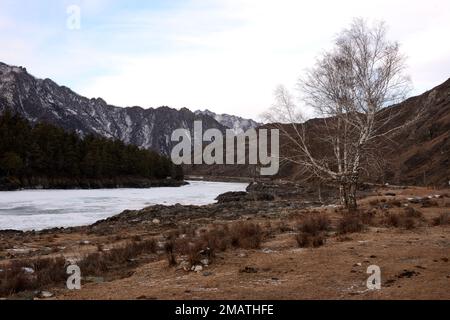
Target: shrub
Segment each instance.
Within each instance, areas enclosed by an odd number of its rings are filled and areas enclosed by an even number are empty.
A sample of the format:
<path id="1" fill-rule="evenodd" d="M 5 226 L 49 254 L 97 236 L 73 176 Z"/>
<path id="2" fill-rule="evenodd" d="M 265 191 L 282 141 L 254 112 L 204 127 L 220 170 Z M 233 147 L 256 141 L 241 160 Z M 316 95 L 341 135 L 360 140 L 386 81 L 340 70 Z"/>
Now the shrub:
<path id="1" fill-rule="evenodd" d="M 417 215 L 417 213 L 404 213 L 400 214 L 389 214 L 386 216 L 385 223 L 388 227 L 389 226 L 397 228 L 404 228 L 410 230 L 416 228 L 417 224 L 414 215 Z"/>
<path id="2" fill-rule="evenodd" d="M 439 207 L 439 203 L 438 205 L 437 201 L 428 199 L 423 202 L 422 203 L 422 208 Z"/>
<path id="3" fill-rule="evenodd" d="M 331 224 L 329 219 L 326 215 L 322 214 L 319 214 L 321 215 L 309 215 L 303 219 L 301 221 L 298 227 L 299 230 L 303 233 L 312 235 L 316 235 L 323 231 L 327 231 L 331 228 L 330 227 Z"/>
<path id="4" fill-rule="evenodd" d="M 142 240 L 138 242 L 132 242 L 123 247 L 114 248 L 108 251 L 96 252 L 90 254 L 80 261 L 79 265 L 85 274 L 90 275 L 97 275 L 106 272 L 112 267 L 125 263 L 141 255 L 151 253 L 156 253 L 157 246 L 154 238 L 149 240 Z"/>
<path id="5" fill-rule="evenodd" d="M 177 263 L 174 250 L 175 250 L 175 243 L 174 239 L 170 239 L 165 243 L 164 247 L 164 251 L 165 250 L 169 266 L 173 266 L 177 265 Z"/>
<path id="6" fill-rule="evenodd" d="M 397 207 L 401 207 L 402 205 L 402 203 L 398 200 L 394 199 L 396 200 L 393 200 L 389 201 L 389 205 L 390 204 L 393 206 Z"/>
<path id="7" fill-rule="evenodd" d="M 231 246 L 238 248 L 251 249 L 255 249 L 259 248 L 262 241 L 263 235 L 261 228 L 258 224 L 247 222 L 242 223 L 234 223 L 231 229 L 230 235 L 231 237 Z"/>
<path id="8" fill-rule="evenodd" d="M 300 233 L 296 235 L 296 239 L 298 246 L 302 248 L 309 247 L 317 248 L 325 244 L 326 240 L 326 239 L 325 235 L 321 234 L 314 234 L 316 235 L 305 233 Z"/>
<path id="9" fill-rule="evenodd" d="M 446 212 L 439 215 L 439 216 L 433 219 L 433 224 L 434 226 L 445 225 L 449 225 L 450 223 L 450 213 L 448 212 Z"/>
<path id="10" fill-rule="evenodd" d="M 342 218 L 339 222 L 337 228 L 338 233 L 341 234 L 354 233 L 363 231 L 364 227 L 364 225 L 359 215 L 351 214 L 353 215 L 347 215 Z"/>
<path id="11" fill-rule="evenodd" d="M 412 207 L 406 207 L 405 210 L 405 216 L 411 218 L 423 218 L 423 213 L 420 211 Z"/>

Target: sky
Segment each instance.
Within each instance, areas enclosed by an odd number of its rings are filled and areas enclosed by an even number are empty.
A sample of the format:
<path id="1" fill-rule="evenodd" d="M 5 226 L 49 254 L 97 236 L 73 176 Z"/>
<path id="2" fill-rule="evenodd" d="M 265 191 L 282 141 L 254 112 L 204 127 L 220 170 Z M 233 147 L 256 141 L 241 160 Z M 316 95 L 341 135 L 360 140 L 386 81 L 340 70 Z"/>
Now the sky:
<path id="1" fill-rule="evenodd" d="M 360 17 L 372 22 L 384 20 L 389 28 L 389 38 L 399 42 L 406 56 L 413 87 L 412 95 L 423 93 L 450 78 L 450 1 L 436 0 L 374 0 L 370 1 L 352 0 L 308 0 L 146 0 L 0 0 L 0 61 L 8 64 L 24 66 L 32 74 L 40 78 L 49 78 L 87 97 L 101 97 L 111 104 L 124 107 L 138 105 L 145 108 L 163 106 L 178 108 L 186 107 L 192 110 L 204 109 L 258 119 L 259 115 L 272 105 L 274 90 L 280 84 L 293 89 L 306 69 L 313 66 L 315 58 L 330 48 L 337 33 L 350 24 L 353 18 Z M 73 6 L 80 9 L 78 16 Z"/>

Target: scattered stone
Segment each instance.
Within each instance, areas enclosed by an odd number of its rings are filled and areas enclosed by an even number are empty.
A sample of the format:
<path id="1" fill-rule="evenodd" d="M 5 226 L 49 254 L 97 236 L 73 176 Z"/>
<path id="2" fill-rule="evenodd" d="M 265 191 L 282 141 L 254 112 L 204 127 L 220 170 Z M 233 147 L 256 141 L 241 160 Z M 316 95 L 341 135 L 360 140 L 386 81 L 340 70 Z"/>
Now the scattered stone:
<path id="1" fill-rule="evenodd" d="M 211 276 L 212 274 L 213 273 L 209 271 L 205 271 L 204 273 L 203 271 L 203 276 L 208 277 L 206 276 Z"/>
<path id="2" fill-rule="evenodd" d="M 203 264 L 201 265 L 208 266 L 209 264 L 209 259 L 202 259 L 200 262 Z"/>
<path id="3" fill-rule="evenodd" d="M 19 254 L 29 254 L 32 250 L 29 248 L 14 248 L 12 249 L 7 249 L 7 252 Z"/>
<path id="4" fill-rule="evenodd" d="M 152 223 L 155 224 L 160 224 L 160 220 L 155 218 L 155 219 L 152 220 Z"/>
<path id="5" fill-rule="evenodd" d="M 354 264 L 354 267 L 361 266 L 362 266 L 362 263 L 358 263 Z"/>
<path id="6" fill-rule="evenodd" d="M 397 278 L 411 278 L 411 277 L 420 275 L 420 273 L 413 270 L 411 271 L 412 270 L 407 270 L 405 269 L 404 271 L 397 275 Z"/>
<path id="7" fill-rule="evenodd" d="M 81 245 L 89 245 L 90 243 L 90 241 L 86 240 L 82 240 L 78 243 Z"/>
<path id="8" fill-rule="evenodd" d="M 199 272 L 203 271 L 203 266 L 199 265 L 195 265 L 197 266 L 194 266 L 190 269 L 195 272 Z"/>
<path id="9" fill-rule="evenodd" d="M 22 269 L 25 273 L 32 274 L 36 271 L 32 268 L 27 267 L 23 267 Z"/>

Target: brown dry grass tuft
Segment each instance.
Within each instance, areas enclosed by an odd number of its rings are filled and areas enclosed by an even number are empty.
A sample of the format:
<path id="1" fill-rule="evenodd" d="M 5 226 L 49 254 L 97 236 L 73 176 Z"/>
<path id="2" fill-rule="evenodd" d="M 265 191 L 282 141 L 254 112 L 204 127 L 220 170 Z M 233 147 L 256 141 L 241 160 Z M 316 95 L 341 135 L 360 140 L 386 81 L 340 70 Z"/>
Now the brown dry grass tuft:
<path id="1" fill-rule="evenodd" d="M 231 245 L 236 248 L 255 249 L 259 248 L 263 238 L 263 233 L 261 227 L 257 224 L 249 222 L 245 222 L 243 223 L 236 223 L 231 227 L 230 233 Z"/>
<path id="2" fill-rule="evenodd" d="M 45 258 L 30 260 L 13 261 L 1 268 L 4 270 L 0 273 L 0 296 L 8 296 L 25 291 L 34 290 L 40 290 L 46 287 L 59 283 L 64 283 L 67 277 L 65 267 L 66 263 L 65 259 L 61 257 L 55 258 Z"/>
<path id="3" fill-rule="evenodd" d="M 309 247 L 317 248 L 325 244 L 326 240 L 326 236 L 323 234 L 318 234 L 314 235 L 306 233 L 300 233 L 296 235 L 296 239 L 298 246 L 302 248 Z"/>
<path id="4" fill-rule="evenodd" d="M 322 214 L 310 214 L 302 218 L 298 221 L 297 228 L 299 232 L 295 237 L 296 240 L 299 247 L 311 247 L 316 248 L 321 246 L 325 244 L 326 240 L 326 232 L 331 229 L 331 221 L 326 215 L 321 213 Z"/>
<path id="5" fill-rule="evenodd" d="M 362 220 L 361 215 L 357 214 L 348 214 L 343 217 L 339 222 L 337 226 L 337 233 L 341 235 L 344 234 L 362 232 L 364 229 L 364 224 Z"/>
<path id="6" fill-rule="evenodd" d="M 433 220 L 433 224 L 434 226 L 445 225 L 449 225 L 450 223 L 450 212 L 446 212 L 439 215 L 439 216 L 434 219 Z"/>
<path id="7" fill-rule="evenodd" d="M 200 264 L 203 259 L 207 259 L 209 265 L 213 260 L 217 251 L 220 252 L 233 248 L 255 249 L 259 248 L 264 237 L 264 233 L 259 224 L 248 222 L 238 222 L 230 225 L 224 224 L 223 225 L 217 224 L 208 229 L 203 229 L 198 232 L 193 232 L 179 236 L 173 235 L 166 243 L 166 252 L 168 256 L 169 266 L 176 266 L 176 259 L 175 254 L 186 256 L 187 260 L 191 266 Z"/>
<path id="8" fill-rule="evenodd" d="M 316 235 L 321 232 L 330 230 L 331 224 L 330 219 L 324 214 L 320 214 L 316 215 L 309 215 L 302 219 L 300 221 L 298 225 L 298 229 L 300 232 L 312 235 Z"/>
<path id="9" fill-rule="evenodd" d="M 84 275 L 98 275 L 103 274 L 109 270 L 128 262 L 144 254 L 152 254 L 156 253 L 157 246 L 154 238 L 149 240 L 134 241 L 122 247 L 114 248 L 108 251 L 95 252 L 88 255 L 81 260 L 78 264 Z"/>

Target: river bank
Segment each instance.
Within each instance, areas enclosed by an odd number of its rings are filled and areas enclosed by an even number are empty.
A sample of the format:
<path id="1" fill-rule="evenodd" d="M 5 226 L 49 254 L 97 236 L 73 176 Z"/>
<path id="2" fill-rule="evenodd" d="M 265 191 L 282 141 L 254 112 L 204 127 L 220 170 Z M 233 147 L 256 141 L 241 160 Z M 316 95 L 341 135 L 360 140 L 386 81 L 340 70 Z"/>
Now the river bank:
<path id="1" fill-rule="evenodd" d="M 383 187 L 369 191 L 360 198 L 360 212 L 355 216 L 349 216 L 335 203 L 324 205 L 298 196 L 287 199 L 259 200 L 248 193 L 230 193 L 217 203 L 200 206 L 160 205 L 137 210 L 127 210 L 119 214 L 88 226 L 23 232 L 11 231 L 0 232 L 0 272 L 9 272 L 12 278 L 20 276 L 26 285 L 18 289 L 13 283 L 0 280 L 1 296 L 28 299 L 44 298 L 51 299 L 318 299 L 450 299 L 447 284 L 450 277 L 448 271 L 450 240 L 448 209 L 450 205 L 448 190 L 433 190 L 422 188 L 391 189 Z M 48 276 L 68 264 L 75 263 L 81 267 L 82 277 L 82 290 L 70 291 L 65 288 L 65 273 L 58 277 Z M 365 285 L 367 278 L 366 268 L 371 265 L 379 265 L 382 273 L 382 290 L 370 291 Z M 43 283 L 32 282 L 41 277 L 48 279 Z M 32 270 L 31 275 L 19 270 Z M 40 259 L 51 259 L 44 264 Z"/>

